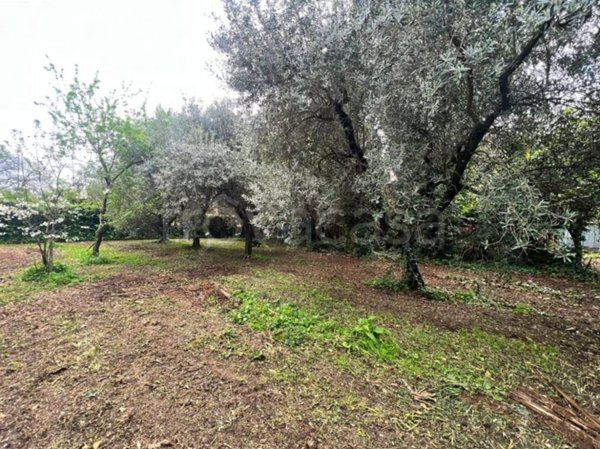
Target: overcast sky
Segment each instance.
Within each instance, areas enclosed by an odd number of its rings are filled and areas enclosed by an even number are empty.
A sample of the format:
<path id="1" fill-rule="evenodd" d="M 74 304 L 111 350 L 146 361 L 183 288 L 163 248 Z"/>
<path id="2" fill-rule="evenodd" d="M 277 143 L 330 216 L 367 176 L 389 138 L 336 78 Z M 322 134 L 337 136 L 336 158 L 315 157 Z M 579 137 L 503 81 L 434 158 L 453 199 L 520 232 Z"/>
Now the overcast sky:
<path id="1" fill-rule="evenodd" d="M 55 66 L 65 68 L 69 74 L 75 64 L 79 65 L 82 77 L 91 77 L 98 70 L 103 88 L 117 88 L 125 81 L 138 89 L 149 90 L 147 97 L 150 113 L 158 103 L 168 107 L 179 107 L 183 95 L 209 102 L 226 94 L 226 89 L 209 68 L 216 55 L 207 42 L 208 33 L 216 26 L 211 14 L 220 11 L 220 0 L 0 0 L 0 141 L 6 139 L 11 129 L 30 130 L 32 121 L 37 118 L 44 118 L 44 111 L 32 104 L 50 93 L 49 76 L 44 69 L 47 54 Z"/>

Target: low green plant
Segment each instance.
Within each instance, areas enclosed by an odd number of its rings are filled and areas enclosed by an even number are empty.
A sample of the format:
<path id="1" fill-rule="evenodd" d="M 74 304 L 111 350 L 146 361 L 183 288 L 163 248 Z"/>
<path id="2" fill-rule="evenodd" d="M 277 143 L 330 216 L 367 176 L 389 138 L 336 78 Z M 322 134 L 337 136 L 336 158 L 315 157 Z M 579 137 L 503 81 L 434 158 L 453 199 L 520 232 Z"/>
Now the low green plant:
<path id="1" fill-rule="evenodd" d="M 517 303 L 514 307 L 513 309 L 515 313 L 520 314 L 532 314 L 539 313 L 535 308 L 526 303 Z"/>
<path id="2" fill-rule="evenodd" d="M 245 289 L 241 281 L 236 281 L 237 291 L 233 294 L 240 302 L 239 308 L 230 313 L 236 323 L 246 325 L 258 332 L 271 332 L 275 339 L 293 347 L 310 344 L 320 353 L 331 355 L 332 351 L 341 351 L 332 359 L 340 368 L 361 364 L 368 359 L 377 360 L 416 379 L 425 379 L 432 387 L 453 396 L 463 391 L 485 394 L 498 399 L 507 391 L 521 384 L 536 370 L 551 374 L 560 365 L 559 352 L 553 347 L 491 334 L 475 329 L 453 332 L 398 320 L 392 330 L 382 325 L 383 317 L 370 316 L 366 318 L 355 308 L 341 300 L 333 303 L 314 296 L 315 287 L 296 285 L 293 290 L 288 289 L 290 282 L 282 273 L 279 277 L 270 276 L 271 283 L 247 284 Z M 456 295 L 444 290 L 434 290 L 434 295 L 445 300 L 472 302 L 482 300 L 475 292 L 463 291 Z M 277 285 L 276 279 L 280 280 L 285 289 Z M 295 299 L 301 306 L 289 303 Z M 287 302 L 280 301 L 283 296 Z"/>
<path id="3" fill-rule="evenodd" d="M 67 266 L 61 263 L 55 262 L 52 272 L 48 272 L 44 266 L 36 265 L 31 266 L 24 271 L 21 277 L 22 280 L 26 282 L 32 282 L 43 283 L 52 288 L 57 286 L 73 284 L 80 281 L 79 277 Z"/>
<path id="4" fill-rule="evenodd" d="M 393 292 L 398 293 L 406 290 L 406 286 L 402 280 L 395 279 L 392 275 L 386 275 L 385 276 L 372 278 L 365 281 L 365 285 L 371 286 L 371 287 L 379 289 L 389 290 Z"/>
<path id="5" fill-rule="evenodd" d="M 521 303 L 513 304 L 495 301 L 480 293 L 479 294 L 473 290 L 459 290 L 452 292 L 438 288 L 423 288 L 420 293 L 426 298 L 435 301 L 440 301 L 456 303 L 473 304 L 500 309 L 511 310 L 518 314 L 540 314 L 535 308 L 526 303 Z"/>
<path id="6" fill-rule="evenodd" d="M 238 291 L 233 294 L 241 303 L 239 308 L 231 313 L 233 321 L 238 324 L 246 324 L 252 329 L 258 331 L 270 331 L 276 340 L 284 342 L 287 346 L 296 347 L 318 335 L 329 334 L 332 329 L 332 324 L 318 315 L 308 313 L 291 303 L 271 303 L 258 299 L 252 292 Z"/>
<path id="7" fill-rule="evenodd" d="M 452 297 L 451 293 L 446 290 L 438 288 L 423 288 L 421 291 L 422 296 L 429 300 L 440 301 L 450 301 Z"/>
<path id="8" fill-rule="evenodd" d="M 90 255 L 90 256 L 81 259 L 81 263 L 84 265 L 105 265 L 114 263 L 114 260 L 111 259 L 105 256 L 98 256 L 94 257 Z"/>
<path id="9" fill-rule="evenodd" d="M 376 323 L 376 317 L 371 316 L 365 319 L 359 319 L 357 325 L 350 330 L 342 341 L 342 346 L 350 350 L 378 358 L 382 360 L 389 361 L 396 359 L 400 353 L 400 349 L 398 344 L 394 339 L 389 330 L 381 326 Z"/>

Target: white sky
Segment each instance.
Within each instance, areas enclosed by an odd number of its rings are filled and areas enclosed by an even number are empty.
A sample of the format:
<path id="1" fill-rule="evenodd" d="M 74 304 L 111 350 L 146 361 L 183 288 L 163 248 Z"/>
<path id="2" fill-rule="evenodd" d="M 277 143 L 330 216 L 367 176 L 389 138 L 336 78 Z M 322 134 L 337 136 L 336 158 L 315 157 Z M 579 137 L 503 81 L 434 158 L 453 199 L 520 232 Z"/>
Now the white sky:
<path id="1" fill-rule="evenodd" d="M 220 11 L 220 0 L 0 0 L 0 142 L 8 137 L 11 129 L 30 131 L 34 118 L 45 119 L 44 110 L 34 105 L 34 101 L 42 101 L 50 92 L 50 76 L 43 68 L 46 64 L 46 54 L 57 67 L 65 69 L 68 77 L 75 64 L 79 64 L 81 77 L 88 80 L 98 71 L 103 88 L 119 88 L 124 81 L 136 89 L 147 90 L 148 111 L 152 112 L 157 104 L 176 108 L 180 106 L 182 96 L 195 97 L 206 103 L 228 94 L 226 88 L 209 67 L 217 57 L 207 42 L 208 33 L 216 26 L 211 14 Z"/>

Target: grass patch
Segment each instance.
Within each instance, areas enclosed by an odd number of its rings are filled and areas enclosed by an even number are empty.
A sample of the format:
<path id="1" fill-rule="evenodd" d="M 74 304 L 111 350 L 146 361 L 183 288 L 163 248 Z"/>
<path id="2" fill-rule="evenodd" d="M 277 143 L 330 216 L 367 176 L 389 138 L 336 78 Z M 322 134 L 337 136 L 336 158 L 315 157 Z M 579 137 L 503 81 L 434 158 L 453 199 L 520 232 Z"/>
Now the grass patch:
<path id="1" fill-rule="evenodd" d="M 27 268 L 21 276 L 21 281 L 41 283 L 51 289 L 66 285 L 78 283 L 80 282 L 80 278 L 66 265 L 58 262 L 54 263 L 52 272 L 48 272 L 43 265 L 34 265 Z"/>
<path id="2" fill-rule="evenodd" d="M 232 320 L 238 324 L 246 324 L 254 331 L 269 331 L 273 336 L 275 340 L 282 342 L 291 347 L 297 347 L 309 340 L 324 339 L 331 338 L 335 332 L 334 325 L 319 315 L 307 312 L 290 303 L 272 303 L 259 299 L 255 294 L 242 290 L 234 293 L 235 297 L 241 301 L 240 307 L 231 313 Z"/>
<path id="3" fill-rule="evenodd" d="M 367 279 L 364 283 L 368 286 L 378 289 L 388 290 L 397 293 L 401 292 L 406 290 L 406 284 L 401 280 L 395 279 L 391 274 L 387 274 L 382 277 L 378 277 Z"/>
<path id="4" fill-rule="evenodd" d="M 50 290 L 56 290 L 68 285 L 94 281 L 115 275 L 115 265 L 138 267 L 146 266 L 153 267 L 160 267 L 165 266 L 166 262 L 145 252 L 127 249 L 120 249 L 119 245 L 108 241 L 102 248 L 100 257 L 91 257 L 91 251 L 88 243 L 61 243 L 56 245 L 58 261 L 54 265 L 54 272 L 46 273 L 42 266 L 36 265 L 28 268 L 19 276 L 13 277 L 10 281 L 0 285 L 0 306 L 23 301 L 40 292 Z"/>
<path id="5" fill-rule="evenodd" d="M 520 314 L 539 314 L 540 312 L 536 309 L 530 305 L 526 303 L 519 303 L 515 304 L 513 309 L 515 313 Z"/>
<path id="6" fill-rule="evenodd" d="M 468 290 L 457 290 L 453 292 L 439 288 L 425 288 L 420 291 L 422 296 L 430 300 L 456 303 L 473 304 L 478 304 L 488 306 L 499 307 L 499 303 L 489 298 L 482 294 L 470 289 Z"/>
<path id="7" fill-rule="evenodd" d="M 498 309 L 511 310 L 518 314 L 543 314 L 532 306 L 526 303 L 521 303 L 513 304 L 496 301 L 484 295 L 473 290 L 457 290 L 453 292 L 439 288 L 423 288 L 420 292 L 424 297 L 430 300 L 466 304 L 474 304 L 486 307 L 492 307 Z"/>
<path id="8" fill-rule="evenodd" d="M 254 289 L 236 290 L 234 295 L 240 302 L 239 308 L 229 313 L 235 323 L 245 325 L 254 331 L 270 333 L 275 340 L 294 348 L 311 345 L 317 351 L 331 360 L 331 350 L 340 351 L 333 363 L 347 366 L 351 358 L 361 360 L 368 365 L 372 361 L 383 363 L 413 378 L 424 380 L 435 388 L 454 395 L 464 391 L 484 394 L 498 398 L 511 388 L 525 383 L 528 378 L 537 376 L 537 369 L 548 374 L 557 368 L 559 354 L 558 349 L 528 341 L 516 340 L 486 333 L 480 330 L 445 331 L 432 326 L 420 326 L 398 321 L 395 327 L 383 326 L 384 318 L 375 316 L 363 317 L 357 309 L 343 317 L 315 312 L 315 308 L 309 306 L 311 299 L 304 290 L 305 308 L 269 294 L 269 300 Z"/>
<path id="9" fill-rule="evenodd" d="M 399 345 L 389 330 L 377 324 L 375 315 L 370 317 L 359 319 L 356 325 L 350 329 L 343 329 L 344 338 L 342 340 L 342 346 L 355 352 L 363 354 L 367 356 L 374 356 L 381 360 L 388 361 L 392 361 L 398 358 L 401 353 Z"/>
<path id="10" fill-rule="evenodd" d="M 62 244 L 57 247 L 61 250 L 61 255 L 75 264 L 82 266 L 95 265 L 118 265 L 141 266 L 153 266 L 160 265 L 161 261 L 157 260 L 145 252 L 129 250 L 125 251 L 106 245 L 102 246 L 100 255 L 95 257 L 91 255 L 91 251 L 87 245 L 79 244 Z"/>

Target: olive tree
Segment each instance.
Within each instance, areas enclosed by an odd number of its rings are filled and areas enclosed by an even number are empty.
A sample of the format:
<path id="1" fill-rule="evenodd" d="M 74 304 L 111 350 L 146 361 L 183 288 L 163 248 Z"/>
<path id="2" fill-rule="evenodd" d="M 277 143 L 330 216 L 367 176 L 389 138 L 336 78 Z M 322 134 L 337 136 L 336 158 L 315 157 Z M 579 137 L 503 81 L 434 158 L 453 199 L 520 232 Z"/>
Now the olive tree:
<path id="1" fill-rule="evenodd" d="M 306 167 L 329 162 L 344 165 L 348 171 L 363 173 L 368 165 L 366 156 L 367 134 L 363 126 L 365 112 L 362 107 L 369 88 L 359 69 L 360 59 L 357 34 L 352 26 L 357 8 L 340 1 L 318 2 L 303 0 L 288 1 L 270 0 L 263 2 L 250 2 L 239 0 L 224 0 L 225 22 L 213 38 L 213 46 L 223 54 L 225 62 L 225 78 L 231 87 L 240 93 L 246 102 L 260 106 L 270 125 L 269 131 L 279 142 L 276 151 L 304 160 Z"/>
<path id="2" fill-rule="evenodd" d="M 164 139 L 156 150 L 152 163 L 157 167 L 153 174 L 155 186 L 160 186 L 161 213 L 167 217 L 178 217 L 184 228 L 192 235 L 194 248 L 199 248 L 202 227 L 207 210 L 215 201 L 222 201 L 235 210 L 241 221 L 246 239 L 246 254 L 251 255 L 253 230 L 251 224 L 251 205 L 246 196 L 246 187 L 248 175 L 244 154 L 237 147 L 234 131 L 229 120 L 223 120 L 232 117 L 223 106 L 213 105 L 205 110 L 193 101 L 188 101 L 182 111 L 173 114 L 168 126 L 169 138 Z"/>
<path id="3" fill-rule="evenodd" d="M 489 2 L 484 0 L 471 2 L 451 1 L 427 1 L 409 2 L 381 1 L 372 6 L 360 28 L 368 30 L 370 45 L 364 47 L 363 60 L 377 81 L 372 103 L 374 124 L 380 131 L 381 143 L 391 155 L 389 168 L 395 177 L 388 199 L 393 210 L 401 210 L 404 215 L 402 230 L 406 262 L 406 280 L 410 288 L 418 288 L 424 285 L 414 254 L 422 230 L 436 223 L 462 190 L 466 171 L 490 131 L 507 125 L 526 110 L 535 110 L 548 101 L 546 94 L 554 91 L 554 71 L 560 69 L 559 57 L 572 40 L 578 40 L 586 22 L 592 14 L 594 2 L 584 1 Z"/>
<path id="4" fill-rule="evenodd" d="M 557 213 L 571 212 L 574 218 L 566 227 L 573 241 L 574 265 L 581 266 L 583 259 L 583 234 L 587 226 L 598 217 L 600 210 L 600 121 L 598 116 L 585 116 L 569 108 L 553 120 L 538 135 L 534 142 L 538 145 L 527 147 L 523 152 L 523 172 L 538 188 Z"/>

